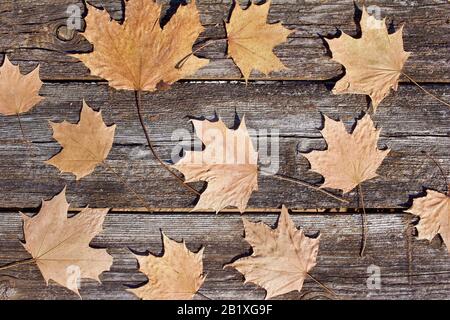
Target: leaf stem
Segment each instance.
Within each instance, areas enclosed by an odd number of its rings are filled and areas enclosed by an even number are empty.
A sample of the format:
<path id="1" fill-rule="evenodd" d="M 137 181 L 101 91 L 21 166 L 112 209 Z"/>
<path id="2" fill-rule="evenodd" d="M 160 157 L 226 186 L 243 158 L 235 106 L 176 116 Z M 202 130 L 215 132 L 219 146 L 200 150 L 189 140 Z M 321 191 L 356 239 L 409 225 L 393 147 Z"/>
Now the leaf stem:
<path id="1" fill-rule="evenodd" d="M 314 277 L 309 273 L 307 272 L 306 274 L 308 275 L 310 279 L 311 279 L 322 287 L 325 291 L 329 293 L 333 296 L 337 298 L 338 298 L 337 294 L 320 281 Z"/>
<path id="2" fill-rule="evenodd" d="M 362 188 L 360 183 L 358 186 L 358 191 L 361 205 L 363 210 L 362 217 L 362 236 L 361 245 L 360 256 L 363 257 L 365 252 L 367 239 L 367 217 L 365 208 L 363 192 Z"/>
<path id="3" fill-rule="evenodd" d="M 0 270 L 6 270 L 20 265 L 24 265 L 34 263 L 36 260 L 34 258 L 30 258 L 28 259 L 11 263 L 8 264 L 0 267 Z"/>
<path id="4" fill-rule="evenodd" d="M 198 291 L 196 294 L 202 297 L 207 300 L 212 300 L 212 299 Z"/>
<path id="5" fill-rule="evenodd" d="M 273 174 L 270 172 L 262 170 L 264 169 L 258 168 L 258 171 L 270 174 L 270 176 L 276 178 L 280 180 L 286 181 L 301 185 L 312 189 L 327 195 L 341 202 L 345 203 L 349 203 L 349 201 L 335 195 L 327 191 L 315 186 L 303 181 L 289 177 L 284 176 L 276 174 Z"/>
<path id="6" fill-rule="evenodd" d="M 180 60 L 175 66 L 176 69 L 181 69 L 186 62 L 190 57 L 204 48 L 216 42 L 227 40 L 227 38 L 219 38 L 217 39 L 210 39 L 203 44 L 198 48 L 193 51 Z"/>
<path id="7" fill-rule="evenodd" d="M 16 114 L 18 121 L 20 129 L 22 135 L 23 143 L 26 144 L 29 152 L 30 154 L 32 150 L 31 147 L 32 146 L 29 140 L 26 138 L 25 133 L 20 116 L 20 114 L 18 111 Z"/>
<path id="8" fill-rule="evenodd" d="M 440 171 L 440 172 L 444 179 L 447 189 L 447 193 L 449 193 L 450 191 L 450 185 L 448 181 L 447 177 L 442 167 L 437 161 L 437 160 L 428 153 L 426 152 L 424 152 L 427 157 L 437 166 Z"/>
<path id="9" fill-rule="evenodd" d="M 402 76 L 403 75 L 414 84 L 420 88 L 423 91 L 427 94 L 429 95 L 438 101 L 449 107 L 450 107 L 450 103 L 447 102 L 441 99 L 435 95 L 430 92 L 414 80 L 413 78 L 406 74 L 402 72 Z"/>
<path id="10" fill-rule="evenodd" d="M 151 140 L 143 119 L 142 113 L 141 102 L 141 90 L 136 90 L 135 93 L 137 111 L 139 119 L 147 141 L 148 146 L 153 155 L 158 162 L 173 176 L 180 182 L 180 184 L 189 190 L 197 195 L 201 194 L 196 190 L 190 186 L 185 183 L 184 180 L 171 170 L 167 164 L 158 156 L 154 149 L 153 144 Z"/>
<path id="11" fill-rule="evenodd" d="M 107 163 L 103 161 L 103 165 L 111 172 L 116 176 L 117 176 L 124 186 L 130 190 L 136 197 L 138 199 L 139 199 L 144 206 L 148 211 L 153 211 L 149 208 L 151 207 L 147 202 L 123 177 L 112 167 Z"/>
<path id="12" fill-rule="evenodd" d="M 27 140 L 25 136 L 24 130 L 22 124 L 21 120 L 20 115 L 19 113 L 16 114 L 18 121 L 21 132 L 24 142 L 28 141 Z"/>

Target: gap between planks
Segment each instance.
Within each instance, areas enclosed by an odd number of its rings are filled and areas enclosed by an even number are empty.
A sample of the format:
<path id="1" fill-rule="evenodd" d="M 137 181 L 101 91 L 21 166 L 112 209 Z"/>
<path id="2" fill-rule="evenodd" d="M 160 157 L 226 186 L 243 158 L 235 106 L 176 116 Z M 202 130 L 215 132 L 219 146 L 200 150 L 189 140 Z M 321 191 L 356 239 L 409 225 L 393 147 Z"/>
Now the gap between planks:
<path id="1" fill-rule="evenodd" d="M 264 213 L 271 214 L 278 214 L 281 212 L 281 208 L 249 208 L 242 214 L 237 209 L 224 209 L 217 213 L 212 210 L 193 211 L 193 208 L 184 207 L 180 208 L 142 208 L 139 207 L 135 208 L 111 208 L 109 212 L 115 214 L 113 213 L 136 214 L 134 213 L 143 214 L 206 214 L 228 214 L 237 215 L 258 214 Z M 359 209 L 341 207 L 343 208 L 333 208 L 329 209 L 323 208 L 295 208 L 289 209 L 290 213 L 295 214 L 306 214 L 317 213 L 322 215 L 333 214 L 358 215 L 362 213 L 357 210 Z M 405 210 L 397 208 L 366 208 L 367 214 L 403 214 Z M 79 212 L 85 208 L 70 208 L 68 211 L 74 213 Z M 38 209 L 32 209 L 30 210 L 25 210 L 25 212 L 38 211 Z M 6 209 L 8 212 L 16 210 Z"/>
<path id="2" fill-rule="evenodd" d="M 297 77 L 271 77 L 251 78 L 246 82 L 252 83 L 261 81 L 262 82 L 276 82 L 283 81 L 290 82 L 288 81 L 311 83 L 336 83 L 340 78 L 344 76 L 345 72 L 335 76 L 339 79 L 329 78 L 319 79 L 321 78 L 312 79 Z M 175 83 L 203 82 L 241 82 L 245 84 L 245 79 L 233 77 L 198 77 L 200 78 L 191 77 L 189 78 L 183 78 Z M 59 77 L 51 78 L 42 78 L 41 81 L 50 83 L 55 82 L 86 82 L 98 84 L 108 83 L 108 81 L 97 77 L 91 77 L 87 76 L 82 78 L 57 78 Z M 430 85 L 434 84 L 439 85 L 446 85 L 450 84 L 450 80 L 444 80 L 440 81 L 439 80 L 427 81 L 415 81 L 420 84 Z M 410 81 L 401 79 L 397 82 L 402 85 L 415 85 Z"/>

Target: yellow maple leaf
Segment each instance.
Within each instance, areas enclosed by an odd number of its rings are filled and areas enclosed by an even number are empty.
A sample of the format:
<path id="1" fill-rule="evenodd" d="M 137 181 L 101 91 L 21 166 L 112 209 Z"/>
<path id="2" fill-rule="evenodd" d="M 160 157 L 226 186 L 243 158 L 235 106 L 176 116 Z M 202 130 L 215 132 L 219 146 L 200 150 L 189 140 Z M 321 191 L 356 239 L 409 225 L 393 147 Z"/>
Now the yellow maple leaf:
<path id="1" fill-rule="evenodd" d="M 18 66 L 14 66 L 5 54 L 4 62 L 0 70 L 0 112 L 4 115 L 17 115 L 28 111 L 42 100 L 44 98 L 38 95 L 43 83 L 39 77 L 39 66 L 27 75 L 22 75 Z"/>
<path id="2" fill-rule="evenodd" d="M 209 184 L 202 194 L 194 210 L 204 210 L 213 209 L 217 212 L 228 206 L 233 206 L 244 212 L 252 192 L 258 189 L 257 178 L 258 169 L 257 164 L 258 155 L 254 148 L 245 123 L 245 118 L 241 122 L 239 128 L 230 131 L 220 119 L 215 122 L 207 120 L 192 120 L 196 134 L 205 145 L 205 149 L 201 151 L 187 151 L 184 157 L 173 166 L 185 176 L 187 182 L 205 181 Z"/>
<path id="3" fill-rule="evenodd" d="M 283 27 L 281 23 L 267 24 L 267 19 L 271 2 L 270 0 L 265 3 L 260 5 L 251 4 L 246 10 L 241 9 L 239 3 L 236 3 L 229 22 L 226 26 L 228 42 L 228 54 L 234 61 L 241 71 L 246 81 L 249 79 L 252 70 L 259 70 L 267 76 L 270 72 L 282 70 L 286 68 L 277 56 L 273 52 L 274 47 L 286 41 L 288 36 L 293 32 Z"/>
<path id="4" fill-rule="evenodd" d="M 186 5 L 180 6 L 177 11 L 163 29 L 160 26 L 161 5 L 152 0 L 127 0 L 126 5 L 126 15 L 123 25 L 111 20 L 107 12 L 88 5 L 88 14 L 86 18 L 86 29 L 83 35 L 94 47 L 93 52 L 86 54 L 78 54 L 72 55 L 83 62 L 90 70 L 93 75 L 106 79 L 113 88 L 120 89 L 142 91 L 154 91 L 162 84 L 171 84 L 184 77 L 194 73 L 209 62 L 207 59 L 201 59 L 191 55 L 194 42 L 204 29 L 200 22 L 195 0 Z M 181 68 L 177 68 L 177 64 L 189 55 Z"/>
<path id="5" fill-rule="evenodd" d="M 105 249 L 95 249 L 88 246 L 94 237 L 102 231 L 102 224 L 109 209 L 96 209 L 86 208 L 72 218 L 67 217 L 69 205 L 66 200 L 65 189 L 50 201 L 43 201 L 42 206 L 38 214 L 31 218 L 23 214 L 25 242 L 24 247 L 32 256 L 48 285 L 50 279 L 80 295 L 78 285 L 81 278 L 88 278 L 100 282 L 99 277 L 101 273 L 110 269 L 113 259 Z"/>
<path id="6" fill-rule="evenodd" d="M 418 231 L 418 239 L 425 239 L 431 241 L 438 233 L 447 247 L 449 254 L 450 252 L 450 198 L 449 196 L 439 192 L 431 190 L 427 190 L 426 196 L 414 199 L 412 207 L 405 211 L 420 217 L 420 221 L 416 227 Z"/>
<path id="7" fill-rule="evenodd" d="M 295 226 L 289 215 L 287 207 L 283 206 L 276 229 L 272 229 L 267 225 L 263 223 L 253 223 L 244 218 L 243 220 L 245 231 L 245 240 L 253 247 L 253 252 L 251 256 L 242 258 L 230 264 L 224 266 L 224 268 L 231 267 L 236 269 L 245 276 L 245 283 L 250 282 L 258 285 L 262 287 L 267 291 L 266 298 L 267 299 L 296 290 L 300 292 L 303 286 L 304 280 L 308 275 L 310 270 L 315 266 L 319 248 L 320 236 L 315 239 L 309 238 L 305 236 L 302 230 L 298 230 Z"/>
<path id="8" fill-rule="evenodd" d="M 97 165 L 103 162 L 107 157 L 112 147 L 116 126 L 106 126 L 102 118 L 101 111 L 97 112 L 90 108 L 84 100 L 83 103 L 79 124 L 72 124 L 65 121 L 61 123 L 56 123 L 50 122 L 53 130 L 53 137 L 62 145 L 63 149 L 56 155 L 46 162 L 56 167 L 62 172 L 69 172 L 75 175 L 78 180 L 92 173 Z"/>
<path id="9" fill-rule="evenodd" d="M 149 282 L 143 286 L 135 289 L 128 290 L 140 298 L 146 300 L 189 300 L 193 298 L 204 282 L 206 277 L 203 273 L 203 247 L 199 252 L 195 253 L 188 250 L 184 242 L 178 243 L 170 239 L 163 233 L 164 256 L 158 257 L 151 255 L 145 256 L 135 255 L 139 263 L 139 270 L 149 278 Z"/>
<path id="10" fill-rule="evenodd" d="M 373 16 L 369 15 L 364 6 L 362 13 L 362 17 L 360 23 L 362 33 L 361 38 L 356 39 L 344 33 L 339 38 L 333 39 L 327 39 L 334 61 L 341 63 L 345 67 L 346 73 L 344 77 L 336 83 L 332 93 L 339 94 L 353 93 L 369 95 L 375 110 L 380 103 L 389 93 L 391 88 L 397 91 L 399 77 L 401 76 L 403 67 L 410 54 L 404 51 L 402 35 L 403 27 L 393 34 L 389 34 L 384 19 L 380 21 Z"/>
<path id="11" fill-rule="evenodd" d="M 377 176 L 377 170 L 390 150 L 379 150 L 377 145 L 380 133 L 375 127 L 368 113 L 359 121 L 351 134 L 347 132 L 343 123 L 339 121 L 335 121 L 325 116 L 325 125 L 321 132 L 327 143 L 328 147 L 326 151 L 313 151 L 303 155 L 307 158 L 311 165 L 311 170 L 316 172 L 324 176 L 325 180 L 321 188 L 327 188 L 342 189 L 344 193 L 347 193 L 363 182 Z"/>

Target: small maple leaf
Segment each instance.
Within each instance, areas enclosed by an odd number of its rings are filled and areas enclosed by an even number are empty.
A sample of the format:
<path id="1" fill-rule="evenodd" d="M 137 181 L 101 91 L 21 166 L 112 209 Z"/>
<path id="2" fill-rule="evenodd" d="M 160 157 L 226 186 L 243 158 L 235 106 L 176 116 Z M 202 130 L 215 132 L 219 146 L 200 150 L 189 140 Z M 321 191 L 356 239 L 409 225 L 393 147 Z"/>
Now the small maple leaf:
<path id="1" fill-rule="evenodd" d="M 369 95 L 375 110 L 379 104 L 389 93 L 391 88 L 397 91 L 399 78 L 402 73 L 403 66 L 410 54 L 404 51 L 402 35 L 403 27 L 393 34 L 389 34 L 384 19 L 380 21 L 373 16 L 369 15 L 364 6 L 362 13 L 362 17 L 360 23 L 362 33 L 361 38 L 356 39 L 344 33 L 339 38 L 327 40 L 333 55 L 333 60 L 343 65 L 346 69 L 346 73 L 344 77 L 336 83 L 333 93 L 338 94 L 352 93 Z"/>
<path id="2" fill-rule="evenodd" d="M 101 273 L 110 269 L 113 259 L 105 249 L 95 249 L 88 246 L 94 237 L 102 231 L 102 224 L 109 209 L 96 209 L 86 208 L 72 218 L 67 217 L 69 205 L 66 200 L 65 189 L 50 201 L 43 201 L 42 206 L 38 214 L 31 218 L 22 214 L 25 242 L 24 247 L 32 256 L 48 285 L 50 279 L 80 295 L 78 289 L 78 282 L 83 278 L 88 278 L 100 282 L 99 277 Z"/>
<path id="3" fill-rule="evenodd" d="M 140 298 L 146 300 L 189 300 L 193 298 L 202 285 L 206 277 L 203 273 L 203 247 L 199 252 L 195 253 L 188 250 L 184 242 L 178 243 L 170 239 L 163 233 L 164 256 L 158 257 L 151 255 L 145 256 L 135 255 L 139 263 L 139 271 L 143 272 L 149 279 L 148 283 L 141 287 L 128 290 Z"/>
<path id="4" fill-rule="evenodd" d="M 217 212 L 228 206 L 233 206 L 244 212 L 252 192 L 258 189 L 257 182 L 257 174 L 258 170 L 257 163 L 258 155 L 255 151 L 245 123 L 244 117 L 236 130 L 229 130 L 221 119 L 215 122 L 207 120 L 192 120 L 195 132 L 205 146 L 204 151 L 187 151 L 184 157 L 173 166 L 185 176 L 186 182 L 207 181 L 208 185 L 207 189 L 202 193 L 196 206 L 193 210 L 213 209 Z"/>
<path id="5" fill-rule="evenodd" d="M 307 158 L 311 165 L 311 170 L 324 176 L 325 180 L 321 188 L 325 188 L 342 189 L 344 193 L 348 193 L 361 183 L 377 176 L 377 170 L 390 150 L 379 150 L 377 145 L 380 133 L 375 127 L 368 113 L 359 121 L 351 134 L 347 132 L 343 123 L 339 121 L 335 121 L 325 116 L 325 125 L 321 132 L 327 143 L 328 149 L 324 151 L 313 151 L 307 154 L 302 154 Z"/>
<path id="6" fill-rule="evenodd" d="M 93 75 L 101 77 L 109 81 L 109 85 L 117 89 L 151 91 L 155 91 L 160 83 L 171 84 L 182 78 L 195 72 L 210 61 L 206 59 L 200 59 L 192 55 L 192 46 L 199 35 L 204 29 L 200 22 L 199 14 L 194 0 L 188 4 L 179 7 L 177 11 L 163 29 L 160 26 L 161 5 L 152 0 L 127 0 L 126 5 L 126 17 L 123 24 L 111 20 L 108 13 L 87 4 L 88 12 L 86 19 L 86 29 L 83 35 L 94 47 L 93 52 L 86 54 L 76 54 L 72 56 L 82 61 L 90 70 Z M 176 68 L 177 63 L 189 56 L 181 68 Z"/>
<path id="7" fill-rule="evenodd" d="M 4 64 L 0 68 L 0 113 L 4 115 L 17 115 L 28 111 L 42 100 L 44 98 L 38 95 L 43 83 L 39 76 L 39 65 L 31 72 L 26 75 L 22 75 L 18 66 L 14 66 L 5 54 Z"/>
<path id="8" fill-rule="evenodd" d="M 239 3 L 236 3 L 229 22 L 226 26 L 228 41 L 228 54 L 234 61 L 241 71 L 246 81 L 248 80 L 253 69 L 259 70 L 267 76 L 271 72 L 287 69 L 273 52 L 274 47 L 286 41 L 288 36 L 293 32 L 283 27 L 281 23 L 267 24 L 267 19 L 271 2 L 269 0 L 265 3 L 260 5 L 251 4 L 246 10 L 241 9 Z"/>
<path id="9" fill-rule="evenodd" d="M 300 292 L 302 288 L 304 281 L 310 271 L 316 264 L 316 259 L 318 254 L 320 237 L 314 239 L 306 237 L 302 230 L 298 230 L 295 226 L 289 215 L 287 207 L 283 206 L 279 219 L 277 228 L 273 229 L 263 223 L 253 223 L 243 218 L 245 233 L 245 240 L 253 247 L 253 253 L 251 256 L 242 258 L 230 264 L 224 266 L 224 268 L 232 267 L 236 269 L 245 276 L 245 283 L 251 282 L 262 287 L 267 291 L 266 298 L 267 299 L 296 290 Z"/>
<path id="10" fill-rule="evenodd" d="M 427 190 L 426 196 L 420 198 L 414 199 L 412 207 L 405 212 L 407 212 L 420 217 L 420 221 L 416 227 L 418 231 L 418 239 L 420 240 L 425 239 L 430 241 L 438 234 L 440 234 L 450 254 L 450 196 L 431 190 Z"/>
<path id="11" fill-rule="evenodd" d="M 116 125 L 106 126 L 102 118 L 101 111 L 97 112 L 90 108 L 84 100 L 80 118 L 79 124 L 72 124 L 65 121 L 61 123 L 50 123 L 54 132 L 53 137 L 64 147 L 59 153 L 46 162 L 56 167 L 62 172 L 69 172 L 74 174 L 78 180 L 92 173 L 97 165 L 103 162 L 107 157 L 112 147 Z"/>

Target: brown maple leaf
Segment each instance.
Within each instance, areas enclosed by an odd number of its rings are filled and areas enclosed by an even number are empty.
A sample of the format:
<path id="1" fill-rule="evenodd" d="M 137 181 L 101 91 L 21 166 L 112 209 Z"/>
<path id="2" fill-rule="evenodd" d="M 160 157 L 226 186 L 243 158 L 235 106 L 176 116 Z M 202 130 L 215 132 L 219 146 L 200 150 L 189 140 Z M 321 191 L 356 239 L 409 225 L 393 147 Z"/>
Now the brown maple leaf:
<path id="1" fill-rule="evenodd" d="M 0 70 L 0 113 L 4 115 L 18 115 L 28 111 L 42 100 L 44 98 L 38 95 L 43 83 L 39 76 L 39 64 L 33 71 L 26 75 L 22 75 L 20 72 L 19 66 L 14 66 L 5 54 L 4 62 Z"/>
<path id="2" fill-rule="evenodd" d="M 84 100 L 83 106 L 78 124 L 72 124 L 65 121 L 61 123 L 56 123 L 50 122 L 54 132 L 53 137 L 64 147 L 59 153 L 46 162 L 56 167 L 62 172 L 69 172 L 75 175 L 78 180 L 92 173 L 97 165 L 103 162 L 107 157 L 112 147 L 116 125 L 106 126 L 102 118 L 101 111 L 97 112 L 90 108 Z"/>
<path id="3" fill-rule="evenodd" d="M 184 157 L 173 166 L 185 176 L 186 182 L 207 181 L 208 185 L 206 190 L 202 193 L 196 207 L 192 210 L 202 210 L 213 209 L 217 212 L 228 206 L 233 206 L 244 212 L 252 192 L 258 189 L 257 182 L 258 169 L 257 164 L 258 155 L 255 151 L 245 123 L 245 119 L 243 118 L 238 129 L 230 131 L 220 119 L 215 122 L 207 120 L 192 120 L 195 132 L 205 146 L 204 151 L 187 151 Z"/>
<path id="4" fill-rule="evenodd" d="M 313 151 L 307 154 L 302 154 L 307 158 L 311 165 L 311 170 L 324 176 L 325 180 L 321 188 L 326 188 L 341 189 L 344 193 L 348 193 L 361 183 L 377 176 L 377 170 L 390 150 L 379 150 L 377 145 L 380 133 L 375 127 L 368 113 L 359 121 L 351 134 L 347 132 L 343 123 L 339 121 L 335 121 L 325 116 L 325 124 L 321 132 L 327 143 L 328 149 L 324 151 Z"/>
<path id="5" fill-rule="evenodd" d="M 286 41 L 288 36 L 293 32 L 283 27 L 281 23 L 267 24 L 267 19 L 271 2 L 272 1 L 268 0 L 265 4 L 258 5 L 251 3 L 246 10 L 241 9 L 239 3 L 236 3 L 229 22 L 226 26 L 228 41 L 228 54 L 234 61 L 241 71 L 246 81 L 249 79 L 252 70 L 259 70 L 267 76 L 270 72 L 287 69 L 273 52 L 274 47 Z"/>
<path id="6" fill-rule="evenodd" d="M 42 206 L 38 214 L 31 218 L 22 214 L 25 241 L 24 247 L 32 256 L 48 285 L 49 280 L 53 280 L 59 284 L 71 290 L 79 295 L 78 282 L 83 278 L 88 278 L 100 282 L 99 277 L 101 273 L 110 269 L 113 259 L 104 249 L 94 249 L 88 246 L 93 238 L 102 231 L 102 224 L 109 209 L 96 209 L 86 208 L 72 218 L 67 217 L 69 205 L 66 201 L 65 189 L 50 201 L 43 201 Z"/>
<path id="7" fill-rule="evenodd" d="M 430 241 L 438 234 L 440 234 L 450 254 L 450 196 L 431 190 L 427 190 L 426 196 L 414 199 L 412 207 L 406 211 L 412 214 L 420 217 L 420 221 L 416 227 L 418 231 L 418 239 L 425 239 Z"/>
<path id="8" fill-rule="evenodd" d="M 199 35 L 204 29 L 200 22 L 195 0 L 186 5 L 180 6 L 177 11 L 163 29 L 160 26 L 161 5 L 152 0 L 127 0 L 126 5 L 126 15 L 123 25 L 111 20 L 107 12 L 88 5 L 88 14 L 86 18 L 86 29 L 83 35 L 94 47 L 93 52 L 86 54 L 78 54 L 72 55 L 82 61 L 90 70 L 93 75 L 101 77 L 109 81 L 110 86 L 119 89 L 142 91 L 155 91 L 160 83 L 171 84 L 182 78 L 194 73 L 210 61 L 204 59 L 200 59 L 192 55 L 192 46 Z M 188 56 L 181 68 L 176 68 L 177 64 Z"/>
<path id="9" fill-rule="evenodd" d="M 193 298 L 202 285 L 206 277 L 203 273 L 203 247 L 199 252 L 195 253 L 188 250 L 184 242 L 178 243 L 170 239 L 163 233 L 164 256 L 158 257 L 151 255 L 145 256 L 135 255 L 139 263 L 139 270 L 149 278 L 149 282 L 143 286 L 135 289 L 128 290 L 140 298 L 146 300 L 189 300 Z"/>
<path id="10" fill-rule="evenodd" d="M 333 60 L 343 65 L 346 69 L 346 73 L 344 77 L 336 83 L 333 93 L 338 94 L 352 93 L 369 95 L 375 110 L 379 104 L 389 93 L 391 88 L 397 91 L 399 78 L 402 73 L 403 66 L 410 54 L 404 51 L 402 35 L 403 27 L 393 34 L 389 34 L 384 20 L 378 20 L 373 16 L 369 15 L 364 6 L 362 13 L 362 17 L 360 23 L 362 33 L 361 38 L 356 39 L 344 33 L 339 38 L 327 40 L 333 55 Z"/>
<path id="11" fill-rule="evenodd" d="M 245 233 L 245 240 L 253 247 L 253 255 L 242 258 L 230 264 L 224 266 L 224 268 L 231 267 L 236 269 L 245 276 L 245 283 L 251 282 L 262 287 L 267 291 L 266 298 L 267 299 L 296 290 L 300 292 L 302 288 L 305 278 L 309 275 L 309 271 L 316 265 L 316 259 L 318 254 L 320 237 L 314 239 L 306 237 L 302 230 L 298 230 L 295 226 L 289 215 L 287 207 L 283 206 L 279 219 L 277 228 L 273 229 L 263 223 L 253 223 L 243 218 Z"/>

